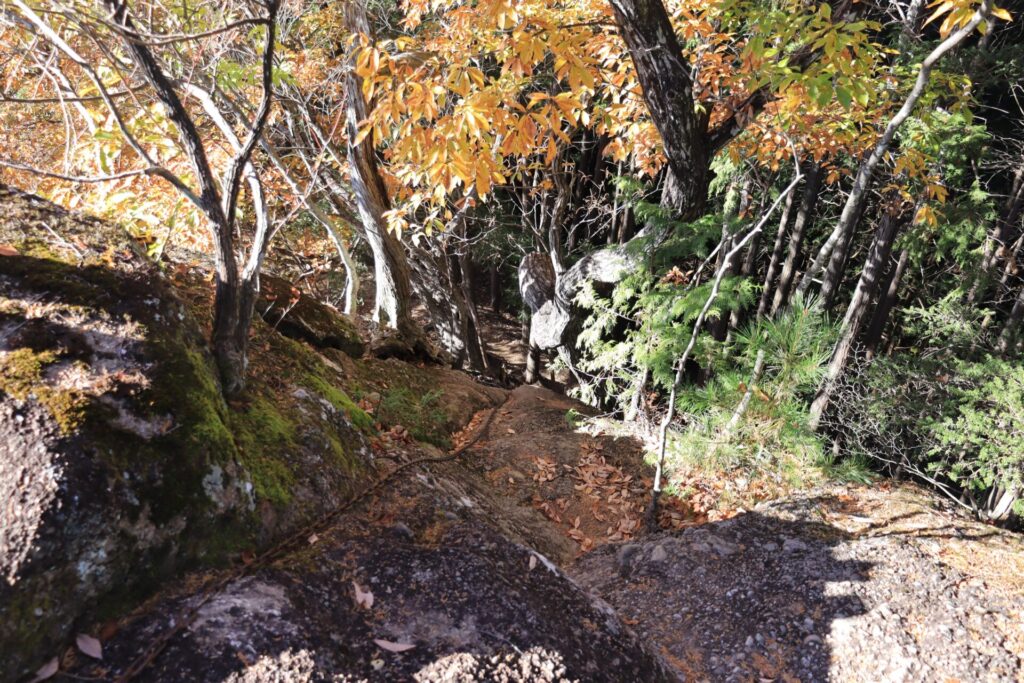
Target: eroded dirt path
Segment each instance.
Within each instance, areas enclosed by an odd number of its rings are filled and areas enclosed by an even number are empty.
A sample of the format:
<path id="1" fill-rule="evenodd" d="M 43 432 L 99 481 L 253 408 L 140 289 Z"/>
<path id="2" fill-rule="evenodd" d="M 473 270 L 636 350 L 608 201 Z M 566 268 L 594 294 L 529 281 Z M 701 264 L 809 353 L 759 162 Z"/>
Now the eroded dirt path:
<path id="1" fill-rule="evenodd" d="M 584 405 L 540 387 L 524 386 L 512 391 L 509 400 L 499 411 L 487 437 L 456 464 L 443 468 L 449 479 L 468 487 L 471 498 L 488 511 L 487 517 L 509 525 L 507 530 L 562 565 L 602 544 L 629 540 L 641 533 L 642 519 L 651 483 L 651 468 L 643 462 L 643 450 L 638 440 L 616 436 L 580 426 Z M 685 508 L 670 499 L 661 512 L 665 527 L 686 525 L 688 519 Z"/>
<path id="2" fill-rule="evenodd" d="M 650 484 L 640 445 L 634 440 L 580 430 L 568 414 L 580 405 L 542 388 L 517 388 L 495 421 L 490 437 L 461 466 L 487 482 L 480 499 L 492 507 L 487 516 L 511 515 L 531 520 L 519 530 L 522 540 L 547 553 L 587 589 L 612 604 L 624 620 L 673 665 L 683 680 L 710 681 L 1024 681 L 1024 539 L 957 515 L 947 502 L 913 485 L 829 486 L 713 523 L 689 512 L 677 501 L 662 514 L 664 533 L 645 535 L 639 525 Z"/>

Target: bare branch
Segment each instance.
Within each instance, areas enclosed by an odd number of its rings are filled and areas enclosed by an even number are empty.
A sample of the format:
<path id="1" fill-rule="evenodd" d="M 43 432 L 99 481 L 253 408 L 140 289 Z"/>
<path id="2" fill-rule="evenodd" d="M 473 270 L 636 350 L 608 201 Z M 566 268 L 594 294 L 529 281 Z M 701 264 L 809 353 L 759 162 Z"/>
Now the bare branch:
<path id="1" fill-rule="evenodd" d="M 276 39 L 276 16 L 279 5 L 278 0 L 270 0 L 267 4 L 268 16 L 267 14 L 266 42 L 262 62 L 262 98 L 254 121 L 247 138 L 235 155 L 225 175 L 224 192 L 224 207 L 223 212 L 228 225 L 233 227 L 241 177 L 243 170 L 257 145 L 270 114 L 273 98 L 273 73 L 274 47 Z"/>
<path id="2" fill-rule="evenodd" d="M 82 176 L 65 174 L 48 171 L 26 164 L 11 160 L 0 158 L 0 166 L 30 173 L 34 175 L 78 183 L 99 183 L 146 175 L 153 175 L 158 174 L 156 167 L 151 167 L 101 176 Z"/>

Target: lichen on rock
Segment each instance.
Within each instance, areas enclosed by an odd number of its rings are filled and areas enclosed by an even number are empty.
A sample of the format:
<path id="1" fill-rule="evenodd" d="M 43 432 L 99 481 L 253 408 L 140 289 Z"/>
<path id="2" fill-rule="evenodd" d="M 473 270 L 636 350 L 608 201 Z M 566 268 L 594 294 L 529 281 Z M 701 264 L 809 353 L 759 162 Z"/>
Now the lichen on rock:
<path id="1" fill-rule="evenodd" d="M 205 283 L 167 278 L 119 227 L 68 212 L 36 197 L 0 186 L 0 243 L 8 247 L 0 257 L 0 442 L 4 443 L 0 471 L 0 523 L 0 680 L 21 676 L 63 640 L 77 620 L 119 613 L 185 566 L 216 563 L 267 542 L 343 500 L 369 475 L 366 440 L 373 425 L 340 388 L 343 379 L 306 345 L 284 337 L 260 320 L 255 324 L 251 390 L 240 404 L 229 406 L 222 397 L 203 331 L 210 291 Z M 298 388 L 311 390 L 307 398 L 295 398 Z"/>

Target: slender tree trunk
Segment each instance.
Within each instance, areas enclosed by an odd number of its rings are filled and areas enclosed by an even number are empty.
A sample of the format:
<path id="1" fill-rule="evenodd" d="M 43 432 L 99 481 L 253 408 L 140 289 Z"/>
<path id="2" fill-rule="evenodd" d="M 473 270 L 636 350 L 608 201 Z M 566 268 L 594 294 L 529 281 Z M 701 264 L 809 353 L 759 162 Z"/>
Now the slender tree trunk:
<path id="1" fill-rule="evenodd" d="M 1020 289 L 1005 323 L 997 343 L 997 349 L 1000 353 L 1005 355 L 1013 351 L 1016 346 L 1022 319 L 1024 319 L 1024 284 Z"/>
<path id="2" fill-rule="evenodd" d="M 740 401 L 727 424 L 725 431 L 725 436 L 726 440 L 730 437 L 742 418 L 749 406 L 754 389 L 761 379 L 763 373 L 765 362 L 765 349 L 759 349 L 757 353 L 753 370 L 745 391 Z"/>
<path id="3" fill-rule="evenodd" d="M 917 40 L 920 30 L 919 22 L 921 10 L 925 4 L 924 0 L 911 0 L 908 6 L 902 22 L 903 24 L 898 41 L 899 50 L 903 54 L 909 53 L 913 43 Z"/>
<path id="4" fill-rule="evenodd" d="M 887 212 L 882 218 L 876 231 L 875 238 L 847 310 L 840 331 L 840 336 L 828 367 L 825 379 L 811 406 L 809 423 L 812 429 L 817 429 L 821 418 L 829 403 L 837 381 L 845 369 L 849 356 L 877 287 L 885 264 L 890 256 L 892 246 L 898 231 L 899 219 Z"/>
<path id="5" fill-rule="evenodd" d="M 786 258 L 781 270 L 777 287 L 774 295 L 770 312 L 772 316 L 784 305 L 788 304 L 790 291 L 795 278 L 797 265 L 801 255 L 805 234 L 813 218 L 814 211 L 817 204 L 822 177 L 822 171 L 818 165 L 811 161 L 807 165 L 805 187 L 793 226 L 788 246 Z"/>
<path id="6" fill-rule="evenodd" d="M 362 91 L 362 80 L 355 72 L 353 54 L 345 79 L 346 111 L 346 125 L 350 179 L 367 240 L 373 253 L 375 270 L 375 302 L 373 320 L 385 323 L 398 331 L 403 338 L 420 338 L 420 332 L 411 315 L 411 274 L 402 245 L 388 230 L 384 215 L 392 206 L 378 168 L 372 133 L 355 145 L 359 130 L 359 124 L 367 118 L 369 108 Z M 345 17 L 348 30 L 355 35 L 370 33 L 364 0 L 346 0 Z"/>
<path id="7" fill-rule="evenodd" d="M 725 277 L 730 277 L 739 273 L 741 254 L 737 252 L 733 252 L 732 248 L 740 228 L 739 222 L 749 207 L 749 181 L 745 180 L 739 190 L 739 198 L 735 211 L 734 217 L 726 216 L 723 222 L 723 230 L 722 247 L 718 262 L 717 270 L 723 272 Z M 714 338 L 718 341 L 724 341 L 728 333 L 732 312 L 727 315 L 723 310 L 720 315 L 709 324 L 709 330 Z M 754 235 L 750 239 L 749 244 L 753 244 L 758 236 Z"/>
<path id="8" fill-rule="evenodd" d="M 549 252 L 556 274 L 560 274 L 565 271 L 565 249 L 563 245 L 563 239 L 572 190 L 562 158 L 566 151 L 564 147 L 556 157 L 551 169 L 551 176 L 555 189 L 548 218 L 548 244 Z"/>
<path id="9" fill-rule="evenodd" d="M 848 260 L 849 253 L 856 236 L 856 228 L 863 216 L 866 205 L 862 204 L 859 214 L 847 224 L 847 228 L 836 247 L 832 252 L 823 276 L 819 296 L 819 303 L 824 308 L 829 308 L 837 291 L 843 280 Z"/>
<path id="10" fill-rule="evenodd" d="M 751 238 L 746 250 L 745 255 L 737 270 L 742 279 L 752 278 L 756 273 L 755 263 L 760 250 L 760 240 L 763 233 L 759 232 Z M 733 331 L 739 329 L 745 319 L 747 312 L 746 307 L 738 306 L 730 312 L 729 323 L 729 333 L 727 340 Z M 751 184 L 748 180 L 744 185 L 741 197 L 741 203 L 739 214 L 741 220 L 745 219 L 749 211 L 752 200 L 750 188 Z M 791 192 L 786 201 L 793 196 Z"/>
<path id="11" fill-rule="evenodd" d="M 773 286 L 781 263 L 783 251 L 785 247 L 785 238 L 792 219 L 795 206 L 795 193 L 791 193 L 787 198 L 783 211 L 780 218 L 779 225 L 762 286 L 762 290 L 756 314 L 759 319 L 767 313 Z"/>
<path id="12" fill-rule="evenodd" d="M 489 267 L 489 283 L 490 305 L 493 312 L 497 314 L 501 312 L 502 302 L 501 282 L 500 277 L 500 271 L 497 264 L 492 263 Z"/>
<path id="13" fill-rule="evenodd" d="M 1012 233 L 1024 209 L 1024 166 L 1017 169 L 1011 191 L 1001 216 L 996 222 L 992 234 L 988 236 L 986 240 L 981 263 L 967 296 L 967 303 L 972 304 L 986 293 L 991 272 L 997 263 L 1001 252 L 1012 239 Z"/>
<path id="14" fill-rule="evenodd" d="M 657 511 L 666 453 L 668 432 L 674 417 L 678 392 L 683 380 L 689 358 L 704 327 L 707 315 L 719 294 L 722 280 L 726 274 L 720 269 L 713 278 L 711 290 L 695 320 L 688 343 L 675 365 L 675 373 L 669 396 L 668 406 L 659 429 L 658 448 L 654 479 L 650 501 L 645 514 L 646 525 L 649 531 L 657 530 Z M 726 260 L 737 255 L 745 244 L 763 229 L 774 212 L 778 207 L 793 190 L 802 177 L 798 174 L 771 206 L 768 211 L 746 235 L 736 243 L 726 255 Z"/>
<path id="15" fill-rule="evenodd" d="M 621 245 L 626 243 L 634 236 L 636 231 L 635 220 L 635 214 L 631 206 L 628 205 L 623 208 L 617 234 L 617 243 Z"/>
<path id="16" fill-rule="evenodd" d="M 968 23 L 952 33 L 930 52 L 921 63 L 915 82 L 901 107 L 887 125 L 881 137 L 865 160 L 861 164 L 837 225 L 806 272 L 798 288 L 799 293 L 804 294 L 838 245 L 846 241 L 855 229 L 868 197 L 875 170 L 888 151 L 898 130 L 911 114 L 927 86 L 934 66 L 944 55 L 954 49 L 975 30 L 982 21 L 988 19 L 992 8 L 992 0 L 984 0 Z"/>
<path id="17" fill-rule="evenodd" d="M 221 378 L 223 392 L 228 396 L 235 396 L 244 389 L 247 364 L 248 337 L 257 293 L 259 270 L 272 234 L 264 208 L 260 207 L 252 249 L 244 268 L 240 270 L 234 243 L 236 209 L 243 175 L 254 176 L 249 160 L 268 120 L 273 98 L 271 85 L 278 5 L 277 0 L 266 2 L 266 41 L 261 65 L 262 97 L 246 139 L 231 159 L 219 187 L 210 165 L 202 139 L 194 122 L 181 100 L 173 84 L 146 43 L 127 37 L 137 33 L 127 5 L 113 0 L 103 0 L 109 20 L 125 32 L 124 48 L 136 67 L 143 73 L 178 133 L 179 140 L 198 183 L 199 193 L 194 193 L 179 179 L 168 171 L 164 175 L 204 213 L 211 227 L 214 250 L 215 294 L 212 345 Z M 146 152 L 136 145 L 135 150 L 149 162 Z"/>
<path id="18" fill-rule="evenodd" d="M 903 274 L 909 261 L 909 253 L 907 249 L 903 249 L 900 253 L 898 260 L 894 267 L 890 270 L 888 283 L 884 294 L 878 303 L 865 337 L 866 356 L 869 360 L 875 356 L 879 344 L 881 340 L 891 313 L 897 303 L 899 287 Z"/>

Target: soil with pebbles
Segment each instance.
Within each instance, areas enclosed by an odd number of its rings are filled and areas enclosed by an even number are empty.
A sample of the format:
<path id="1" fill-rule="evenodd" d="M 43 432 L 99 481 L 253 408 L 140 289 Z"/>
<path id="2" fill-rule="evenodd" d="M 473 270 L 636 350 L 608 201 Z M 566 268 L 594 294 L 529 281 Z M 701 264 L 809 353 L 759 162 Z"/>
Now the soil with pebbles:
<path id="1" fill-rule="evenodd" d="M 640 634 L 655 643 L 687 681 L 1022 681 L 1024 605 L 1020 583 L 1021 540 L 936 509 L 937 499 L 909 487 L 886 491 L 866 488 L 833 490 L 764 506 L 728 520 L 646 538 L 637 543 L 602 547 L 581 559 L 571 571 L 576 579 L 609 601 Z"/>

